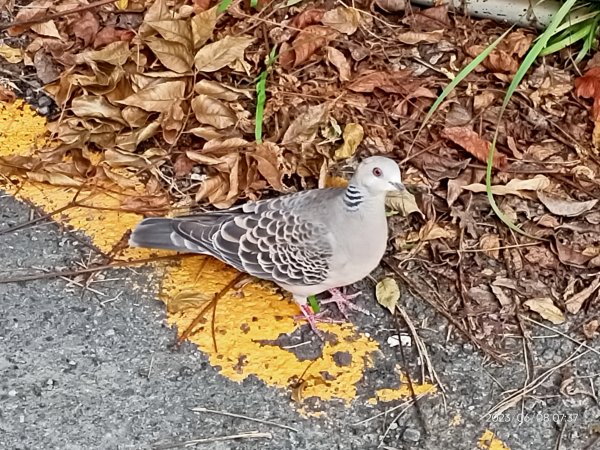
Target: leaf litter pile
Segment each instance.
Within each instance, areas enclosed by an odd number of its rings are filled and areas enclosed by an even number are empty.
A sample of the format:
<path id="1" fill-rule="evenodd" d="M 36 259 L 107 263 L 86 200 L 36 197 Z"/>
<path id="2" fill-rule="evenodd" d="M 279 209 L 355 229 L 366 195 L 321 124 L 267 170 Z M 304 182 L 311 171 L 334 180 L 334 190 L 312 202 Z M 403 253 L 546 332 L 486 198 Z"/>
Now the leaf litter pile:
<path id="1" fill-rule="evenodd" d="M 520 333 L 520 315 L 552 325 L 567 323 L 569 334 L 579 339 L 597 339 L 599 325 L 600 211 L 598 207 L 600 154 L 600 56 L 574 68 L 568 51 L 540 60 L 521 85 L 501 121 L 497 119 L 504 92 L 536 35 L 528 30 L 514 30 L 471 75 L 456 88 L 422 131 L 418 132 L 431 105 L 454 76 L 505 30 L 501 25 L 454 15 L 444 6 L 420 10 L 400 0 L 377 0 L 372 4 L 333 2 L 224 2 L 171 0 L 103 2 L 37 0 L 19 9 L 7 34 L 27 37 L 25 49 L 3 48 L 14 62 L 32 66 L 61 111 L 48 125 L 53 144 L 30 157 L 3 157 L 1 170 L 56 185 L 90 187 L 129 193 L 121 208 L 153 216 L 201 208 L 227 208 L 235 203 L 307 188 L 342 185 L 359 157 L 382 153 L 399 161 L 412 194 L 389 199 L 392 231 L 386 269 L 396 272 L 477 345 L 496 354 L 506 351 L 501 335 Z M 485 192 L 485 164 L 495 127 L 501 130 L 493 166 L 492 191 L 503 213 L 535 239 L 512 232 L 493 214 Z"/>

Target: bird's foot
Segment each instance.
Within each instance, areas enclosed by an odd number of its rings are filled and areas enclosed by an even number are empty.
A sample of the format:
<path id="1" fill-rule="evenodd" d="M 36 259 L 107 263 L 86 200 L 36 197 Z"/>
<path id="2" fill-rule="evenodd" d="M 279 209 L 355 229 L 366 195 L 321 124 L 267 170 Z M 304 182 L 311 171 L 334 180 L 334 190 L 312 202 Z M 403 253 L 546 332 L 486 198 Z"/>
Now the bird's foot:
<path id="1" fill-rule="evenodd" d="M 361 294 L 361 292 L 356 293 L 351 295 L 345 295 L 341 290 L 333 288 L 328 291 L 333 295 L 329 299 L 321 301 L 321 304 L 326 304 L 335 303 L 341 313 L 347 321 L 349 321 L 348 310 L 352 310 L 361 312 L 367 315 L 371 315 L 369 311 L 356 305 L 350 301 L 355 298 Z"/>
<path id="2" fill-rule="evenodd" d="M 296 316 L 293 318 L 298 319 L 302 319 L 306 320 L 314 333 L 322 340 L 324 340 L 324 337 L 321 331 L 318 330 L 317 325 L 318 322 L 333 323 L 342 323 L 326 316 L 327 312 L 325 311 L 319 313 L 315 313 L 310 305 L 306 304 L 304 305 L 299 305 L 302 315 Z"/>

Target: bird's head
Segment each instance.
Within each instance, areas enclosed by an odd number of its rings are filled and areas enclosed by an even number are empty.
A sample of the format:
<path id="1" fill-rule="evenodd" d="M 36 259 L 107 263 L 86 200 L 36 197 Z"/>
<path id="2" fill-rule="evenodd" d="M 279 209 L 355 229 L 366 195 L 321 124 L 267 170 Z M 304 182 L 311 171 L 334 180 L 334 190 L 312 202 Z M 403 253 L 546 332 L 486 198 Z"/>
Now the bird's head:
<path id="1" fill-rule="evenodd" d="M 360 163 L 352 179 L 351 183 L 366 190 L 373 195 L 378 195 L 393 191 L 403 191 L 405 188 L 401 181 L 401 175 L 400 170 L 396 162 L 388 158 L 380 156 L 373 156 L 365 159 Z"/>

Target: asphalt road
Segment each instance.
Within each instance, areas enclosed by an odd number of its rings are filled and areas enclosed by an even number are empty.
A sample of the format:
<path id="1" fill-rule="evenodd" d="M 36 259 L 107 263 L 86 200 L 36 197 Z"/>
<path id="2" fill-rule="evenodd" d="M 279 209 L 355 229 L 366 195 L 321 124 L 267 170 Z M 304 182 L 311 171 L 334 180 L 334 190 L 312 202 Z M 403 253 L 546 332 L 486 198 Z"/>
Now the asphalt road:
<path id="1" fill-rule="evenodd" d="M 175 331 L 166 326 L 164 305 L 155 298 L 156 283 L 149 269 L 124 269 L 105 272 L 105 281 L 90 286 L 104 295 L 86 291 L 62 279 L 49 279 L 0 285 L 0 449 L 138 449 L 157 448 L 199 438 L 212 438 L 253 432 L 268 433 L 259 437 L 198 444 L 198 448 L 223 449 L 376 449 L 383 435 L 383 448 L 398 449 L 585 449 L 598 434 L 592 427 L 600 421 L 597 394 L 600 390 L 600 357 L 589 350 L 564 369 L 553 372 L 521 403 L 497 417 L 481 417 L 507 395 L 503 392 L 521 388 L 527 381 L 525 364 L 517 359 L 503 366 L 490 363 L 459 336 L 449 332 L 447 323 L 419 301 L 403 295 L 403 304 L 417 326 L 447 393 L 426 396 L 419 403 L 424 424 L 419 421 L 415 408 L 408 408 L 393 425 L 392 420 L 402 409 L 378 417 L 374 416 L 403 403 L 398 401 L 371 405 L 361 393 L 369 387 L 387 385 L 398 362 L 396 352 L 383 342 L 377 369 L 367 371 L 359 386 L 359 397 L 349 405 L 337 400 L 321 404 L 322 415 L 310 418 L 301 413 L 289 390 L 270 388 L 253 376 L 238 384 L 219 374 L 202 353 L 189 343 L 174 351 Z M 0 236 L 0 278 L 30 271 L 32 267 L 58 268 L 75 267 L 78 261 L 86 261 L 93 250 L 86 244 L 84 236 L 65 231 L 53 222 L 44 222 L 33 227 Z M 535 376 L 555 367 L 576 350 L 579 345 L 542 329 L 534 329 L 533 349 Z M 31 208 L 0 193 L 0 230 L 29 220 Z M 388 319 L 368 295 L 360 303 L 375 312 L 376 317 L 362 317 L 360 325 L 378 339 L 394 331 Z M 212 413 L 192 412 L 194 406 L 240 414 L 276 424 L 259 423 Z M 411 373 L 418 378 L 417 357 L 407 348 Z M 599 350 L 598 339 L 588 345 Z M 372 286 L 364 285 L 363 293 L 372 291 Z M 372 418 L 364 425 L 354 424 Z M 562 382 L 564 394 L 558 393 Z"/>

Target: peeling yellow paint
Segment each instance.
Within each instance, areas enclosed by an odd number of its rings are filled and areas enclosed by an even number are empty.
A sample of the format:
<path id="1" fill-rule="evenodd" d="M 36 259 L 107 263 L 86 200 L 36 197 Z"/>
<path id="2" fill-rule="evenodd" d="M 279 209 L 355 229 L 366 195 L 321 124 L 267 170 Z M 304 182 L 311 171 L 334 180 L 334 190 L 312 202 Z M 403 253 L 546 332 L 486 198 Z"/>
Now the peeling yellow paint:
<path id="1" fill-rule="evenodd" d="M 420 384 L 413 382 L 413 390 L 410 389 L 408 377 L 402 372 L 400 367 L 396 366 L 396 371 L 400 377 L 400 387 L 396 388 L 388 388 L 380 389 L 375 392 L 375 397 L 369 399 L 367 403 L 374 405 L 380 402 L 388 402 L 412 397 L 412 391 L 417 396 L 425 394 L 432 394 L 437 392 L 437 388 L 432 384 L 427 382 Z"/>
<path id="2" fill-rule="evenodd" d="M 313 361 L 299 359 L 292 349 L 285 349 L 272 342 L 282 335 L 293 332 L 299 325 L 293 319 L 299 312 L 297 306 L 277 293 L 269 283 L 255 282 L 243 287 L 243 299 L 238 293 L 230 292 L 218 301 L 215 323 L 217 350 L 213 347 L 209 312 L 206 322 L 189 339 L 208 355 L 211 364 L 218 367 L 223 375 L 235 381 L 242 381 L 253 374 L 267 385 L 290 390 L 302 383 L 302 398 L 315 397 L 321 400 L 340 399 L 348 403 L 357 397 L 357 387 L 363 377 L 366 368 L 374 365 L 373 356 L 379 349 L 378 343 L 355 329 L 351 324 L 320 324 L 320 330 L 333 336 L 332 342 L 325 343 L 321 357 Z M 167 306 L 169 323 L 177 326 L 180 333 L 185 330 L 207 301 L 237 274 L 234 270 L 213 259 L 203 264 L 204 256 L 182 259 L 177 265 L 167 267 L 161 295 Z M 77 200 L 81 205 L 64 210 L 52 218 L 85 232 L 99 249 L 106 253 L 111 252 L 127 233 L 142 219 L 142 215 L 118 210 L 125 194 L 88 190 L 80 191 Z M 11 104 L 0 104 L 0 156 L 13 155 L 27 156 L 44 144 L 46 137 L 46 121 L 20 100 Z M 0 187 L 20 199 L 34 204 L 49 213 L 70 204 L 76 193 L 76 189 L 33 182 L 20 178 L 9 180 L 3 176 L 0 165 Z M 156 250 L 127 248 L 118 256 L 136 259 L 170 253 Z M 375 400 L 386 401 L 406 397 L 406 388 L 402 385 L 399 389 L 384 389 L 377 391 Z M 435 392 L 431 385 L 415 386 L 417 392 Z M 309 411 L 300 405 L 306 414 L 321 414 L 315 411 Z M 340 359 L 338 352 L 349 353 Z"/>
<path id="3" fill-rule="evenodd" d="M 456 413 L 451 420 L 449 425 L 452 426 L 457 426 L 462 424 L 463 423 L 463 419 L 461 415 L 462 414 Z"/>
<path id="4" fill-rule="evenodd" d="M 300 313 L 294 302 L 282 299 L 282 295 L 266 287 L 266 283 L 257 282 L 246 285 L 243 289 L 243 298 L 234 292 L 228 293 L 218 301 L 215 324 L 216 338 L 218 351 L 214 350 L 211 332 L 211 313 L 206 314 L 207 320 L 190 339 L 208 354 L 212 365 L 219 366 L 222 374 L 233 380 L 240 381 L 254 374 L 268 385 L 284 388 L 288 388 L 301 378 L 306 382 L 302 397 L 316 396 L 324 400 L 339 399 L 349 401 L 356 397 L 356 385 L 362 378 L 365 367 L 371 363 L 371 353 L 378 349 L 377 343 L 366 336 L 358 334 L 351 324 L 319 324 L 321 331 L 335 335 L 336 344 L 326 343 L 321 357 L 313 361 L 300 361 L 291 350 L 282 349 L 274 342 L 279 336 L 293 332 L 297 326 L 293 318 Z M 208 301 L 237 275 L 236 271 L 211 258 L 204 265 L 204 257 L 184 259 L 179 265 L 168 270 L 161 295 L 167 304 L 201 293 L 204 297 L 197 308 L 183 309 L 169 316 L 169 323 L 177 325 L 179 330 L 185 330 L 196 316 L 204 301 Z M 348 365 L 338 366 L 333 358 L 337 352 L 349 352 L 351 359 Z"/>
<path id="5" fill-rule="evenodd" d="M 483 434 L 480 438 L 478 444 L 478 448 L 486 450 L 510 450 L 510 448 L 503 443 L 500 439 L 496 438 L 495 434 L 490 429 L 486 429 Z"/>

